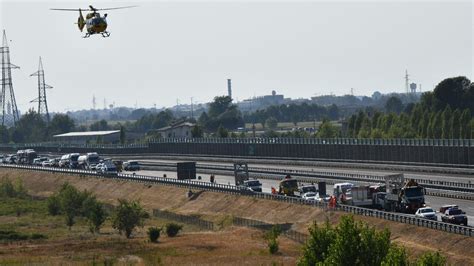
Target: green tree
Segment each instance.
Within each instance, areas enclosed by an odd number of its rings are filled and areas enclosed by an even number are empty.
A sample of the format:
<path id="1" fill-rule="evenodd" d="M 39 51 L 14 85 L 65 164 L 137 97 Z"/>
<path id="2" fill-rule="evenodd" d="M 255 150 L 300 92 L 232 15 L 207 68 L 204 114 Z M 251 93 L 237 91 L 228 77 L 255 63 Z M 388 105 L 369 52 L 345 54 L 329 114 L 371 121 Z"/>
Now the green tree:
<path id="1" fill-rule="evenodd" d="M 9 143 L 10 139 L 10 136 L 8 128 L 5 126 L 1 126 L 0 124 L 0 143 Z"/>
<path id="2" fill-rule="evenodd" d="M 446 265 L 446 257 L 442 256 L 439 252 L 431 253 L 432 252 L 427 252 L 421 256 L 421 258 L 416 261 L 416 265 L 421 266 L 442 266 Z"/>
<path id="3" fill-rule="evenodd" d="M 391 96 L 387 101 L 385 105 L 385 108 L 388 113 L 393 112 L 398 114 L 402 111 L 403 107 L 403 104 L 399 97 Z"/>
<path id="4" fill-rule="evenodd" d="M 209 104 L 209 109 L 208 114 L 210 118 L 216 118 L 225 112 L 231 107 L 232 103 L 232 99 L 228 96 L 217 96 L 213 99 L 215 100 Z"/>
<path id="5" fill-rule="evenodd" d="M 337 137 L 337 130 L 328 119 L 324 119 L 319 127 L 318 131 L 316 135 L 320 138 L 333 138 Z"/>
<path id="6" fill-rule="evenodd" d="M 358 138 L 369 138 L 371 134 L 371 123 L 369 118 L 365 116 L 362 122 L 361 127 L 358 134 Z"/>
<path id="7" fill-rule="evenodd" d="M 430 128 L 431 128 L 431 137 L 435 139 L 440 139 L 442 134 L 442 113 L 443 112 L 439 111 L 431 118 L 433 118 L 431 122 Z"/>
<path id="8" fill-rule="evenodd" d="M 133 231 L 137 226 L 143 227 L 144 220 L 149 217 L 148 213 L 144 210 L 139 201 L 129 201 L 125 199 L 118 199 L 119 205 L 116 209 L 114 214 L 112 218 L 112 225 L 114 229 L 118 230 L 120 234 L 125 233 L 126 238 L 130 238 Z"/>
<path id="9" fill-rule="evenodd" d="M 83 212 L 88 221 L 89 225 L 89 229 L 91 233 L 99 233 L 103 223 L 104 223 L 107 217 L 107 216 L 106 212 L 102 203 L 97 200 L 95 196 L 88 196 L 83 202 L 83 207 L 82 205 Z"/>
<path id="10" fill-rule="evenodd" d="M 281 233 L 281 229 L 279 226 L 275 225 L 265 234 L 264 238 L 267 240 L 267 245 L 269 249 L 270 254 L 275 254 L 279 249 L 278 237 L 279 237 Z"/>
<path id="11" fill-rule="evenodd" d="M 309 229 L 310 235 L 306 243 L 303 248 L 303 253 L 302 257 L 298 260 L 298 265 L 316 265 L 319 263 L 323 263 L 328 256 L 329 249 L 335 238 L 336 238 L 337 232 L 333 229 L 328 220 L 327 220 L 324 227 L 319 227 L 315 221 Z"/>
<path id="12" fill-rule="evenodd" d="M 388 251 L 387 255 L 383 260 L 381 264 L 383 266 L 407 266 L 410 264 L 408 258 L 406 251 L 403 247 L 399 247 L 393 244 L 392 244 Z"/>
<path id="13" fill-rule="evenodd" d="M 347 129 L 348 137 L 355 137 L 356 120 L 357 119 L 356 115 L 351 115 L 348 122 L 348 127 Z"/>
<path id="14" fill-rule="evenodd" d="M 195 138 L 202 138 L 203 136 L 203 131 L 201 127 L 197 124 L 192 128 L 191 133 L 192 137 Z"/>
<path id="15" fill-rule="evenodd" d="M 472 112 L 474 109 L 474 98 L 471 99 L 470 94 L 470 87 L 471 81 L 465 77 L 462 76 L 458 77 L 449 78 L 445 79 L 438 84 L 433 91 L 434 100 L 432 104 L 434 105 L 434 110 L 438 111 L 445 109 L 447 105 L 451 106 L 454 109 L 460 108 L 462 109 L 467 108 L 471 108 Z"/>
<path id="16" fill-rule="evenodd" d="M 470 110 L 466 108 L 462 113 L 460 119 L 460 134 L 461 138 L 466 139 L 470 138 L 470 125 L 471 115 Z"/>
<path id="17" fill-rule="evenodd" d="M 390 233 L 387 229 L 382 231 L 377 231 L 373 228 L 369 228 L 367 224 L 363 222 L 356 222 L 352 216 L 342 216 L 338 225 L 334 228 L 327 222 L 325 227 L 320 228 L 315 224 L 310 230 L 310 237 L 303 249 L 303 254 L 299 261 L 299 265 L 313 265 L 317 264 L 328 265 L 380 265 L 388 253 L 390 245 Z"/>
<path id="18" fill-rule="evenodd" d="M 125 128 L 122 126 L 120 126 L 120 142 L 121 144 L 125 144 L 126 140 L 126 135 Z"/>
<path id="19" fill-rule="evenodd" d="M 71 227 L 75 224 L 75 218 L 82 214 L 82 205 L 84 201 L 90 194 L 86 191 L 82 192 L 78 191 L 75 187 L 66 182 L 62 186 L 59 192 L 59 199 L 61 208 L 61 212 L 65 215 L 66 220 L 66 224 L 71 231 Z"/>
<path id="20" fill-rule="evenodd" d="M 441 138 L 444 139 L 452 139 L 453 124 L 452 123 L 452 111 L 449 105 L 447 105 L 442 114 L 442 127 Z"/>
<path id="21" fill-rule="evenodd" d="M 109 130 L 109 126 L 107 121 L 103 119 L 99 121 L 97 121 L 95 122 L 90 125 L 90 130 L 93 131 L 102 131 Z"/>
<path id="22" fill-rule="evenodd" d="M 64 114 L 55 114 L 51 120 L 51 121 L 49 125 L 51 134 L 53 135 L 65 133 L 73 131 L 75 127 L 75 123 L 73 119 L 71 119 L 68 115 Z"/>
<path id="23" fill-rule="evenodd" d="M 229 134 L 229 133 L 226 128 L 222 127 L 224 126 L 219 126 L 219 127 L 217 131 L 218 136 L 221 138 L 227 138 Z"/>
<path id="24" fill-rule="evenodd" d="M 452 136 L 450 136 L 454 139 L 460 139 L 462 138 L 460 134 L 461 128 L 460 120 L 461 118 L 461 114 L 460 109 L 455 109 L 453 113 L 452 114 L 451 120 L 452 128 Z"/>
<path id="25" fill-rule="evenodd" d="M 274 117 L 268 117 L 270 118 L 266 119 L 265 124 L 269 129 L 274 130 L 276 129 L 278 124 L 278 120 Z"/>
<path id="26" fill-rule="evenodd" d="M 56 216 L 54 215 L 59 215 L 61 210 L 61 203 L 58 195 L 55 194 L 47 198 L 47 205 L 48 213 L 51 215 Z"/>

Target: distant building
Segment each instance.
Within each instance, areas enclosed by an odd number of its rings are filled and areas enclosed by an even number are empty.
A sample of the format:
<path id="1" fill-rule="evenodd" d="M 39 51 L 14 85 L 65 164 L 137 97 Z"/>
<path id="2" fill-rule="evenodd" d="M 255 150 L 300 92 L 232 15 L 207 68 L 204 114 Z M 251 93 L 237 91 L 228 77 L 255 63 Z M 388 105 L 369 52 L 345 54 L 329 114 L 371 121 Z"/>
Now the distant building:
<path id="1" fill-rule="evenodd" d="M 272 91 L 271 95 L 266 95 L 255 97 L 251 99 L 246 99 L 239 103 L 238 104 L 239 109 L 243 111 L 251 111 L 264 108 L 270 106 L 275 105 L 279 105 L 284 104 L 292 100 L 288 98 L 286 99 L 285 100 L 284 95 L 280 94 L 277 94 L 275 90 L 272 90 Z"/>
<path id="2" fill-rule="evenodd" d="M 191 130 L 195 125 L 194 123 L 186 122 L 180 122 L 178 123 L 158 129 L 152 130 L 148 133 L 151 133 L 160 134 L 162 138 L 192 138 Z"/>
<path id="3" fill-rule="evenodd" d="M 110 131 L 98 131 L 76 132 L 72 132 L 55 135 L 53 137 L 54 140 L 59 142 L 75 144 L 99 143 L 118 143 L 120 140 L 120 130 L 112 130 Z"/>

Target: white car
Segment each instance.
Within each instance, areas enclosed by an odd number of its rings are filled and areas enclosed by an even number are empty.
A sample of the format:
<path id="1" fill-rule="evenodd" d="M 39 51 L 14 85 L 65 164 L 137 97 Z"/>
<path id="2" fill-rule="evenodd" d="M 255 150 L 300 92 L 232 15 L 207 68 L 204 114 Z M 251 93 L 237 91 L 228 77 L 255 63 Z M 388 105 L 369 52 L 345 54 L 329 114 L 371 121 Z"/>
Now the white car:
<path id="1" fill-rule="evenodd" d="M 320 196 L 318 193 L 316 199 L 316 200 L 320 202 L 329 202 L 330 198 L 330 196 L 326 194 L 327 195 Z"/>
<path id="2" fill-rule="evenodd" d="M 97 165 L 96 168 L 97 173 L 99 173 L 109 175 L 115 175 L 118 173 L 117 168 L 114 163 L 113 163 L 109 161 L 105 161 L 102 163 Z"/>
<path id="3" fill-rule="evenodd" d="M 53 163 L 52 165 L 52 160 L 46 160 L 48 161 L 44 161 L 40 164 L 44 167 L 52 167 Z"/>
<path id="4" fill-rule="evenodd" d="M 418 217 L 431 220 L 437 221 L 437 219 L 436 212 L 430 207 L 422 207 L 424 208 L 420 208 L 415 212 L 415 216 Z"/>
<path id="5" fill-rule="evenodd" d="M 318 194 L 315 192 L 308 192 L 302 195 L 302 199 L 307 200 L 316 201 L 318 197 Z"/>

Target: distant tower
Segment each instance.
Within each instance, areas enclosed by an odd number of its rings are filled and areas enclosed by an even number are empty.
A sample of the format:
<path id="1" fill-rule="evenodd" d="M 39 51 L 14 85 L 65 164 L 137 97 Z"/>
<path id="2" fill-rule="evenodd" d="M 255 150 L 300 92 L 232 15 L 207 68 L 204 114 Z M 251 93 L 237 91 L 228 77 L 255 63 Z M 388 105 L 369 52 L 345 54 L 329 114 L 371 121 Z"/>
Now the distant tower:
<path id="1" fill-rule="evenodd" d="M 92 102 L 93 110 L 97 109 L 96 108 L 96 98 L 94 94 L 93 97 Z"/>
<path id="2" fill-rule="evenodd" d="M 227 79 L 228 94 L 228 95 L 232 100 L 232 92 L 231 83 L 231 79 Z"/>
<path id="3" fill-rule="evenodd" d="M 405 84 L 406 94 L 408 95 L 410 93 L 409 82 L 409 75 L 406 69 L 405 78 Z"/>
<path id="4" fill-rule="evenodd" d="M 411 94 L 416 94 L 417 84 L 415 83 L 411 83 L 410 86 L 410 90 Z"/>
<path id="5" fill-rule="evenodd" d="M 38 78 L 38 98 L 30 102 L 38 102 L 38 114 L 46 118 L 47 123 L 51 122 L 50 121 L 50 118 L 47 103 L 46 93 L 46 89 L 49 89 L 53 87 L 48 85 L 45 82 L 44 71 L 41 56 L 39 59 L 39 64 L 38 71 L 30 75 L 31 76 L 37 76 Z"/>
<path id="6" fill-rule="evenodd" d="M 0 97 L 0 101 L 2 121 L 2 126 L 14 126 L 19 120 L 19 115 L 17 107 L 13 89 L 12 80 L 11 69 L 16 69 L 20 67 L 14 65 L 10 63 L 10 57 L 8 43 L 6 36 L 5 30 L 3 30 L 3 44 L 0 50 L 1 56 L 2 80 L 1 78 L 2 89 Z"/>

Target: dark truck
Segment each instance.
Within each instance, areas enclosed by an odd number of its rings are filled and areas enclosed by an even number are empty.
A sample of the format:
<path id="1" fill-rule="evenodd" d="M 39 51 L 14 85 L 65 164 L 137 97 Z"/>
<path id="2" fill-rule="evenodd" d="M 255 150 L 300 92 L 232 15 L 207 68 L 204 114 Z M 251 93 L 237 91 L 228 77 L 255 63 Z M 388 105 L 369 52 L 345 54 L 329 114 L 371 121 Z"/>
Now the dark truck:
<path id="1" fill-rule="evenodd" d="M 467 226 L 468 222 L 468 221 L 465 211 L 464 213 L 461 209 L 454 207 L 453 208 L 449 208 L 445 210 L 445 211 L 441 213 L 441 221 L 443 222 L 460 225 L 464 225 Z"/>
<path id="2" fill-rule="evenodd" d="M 392 175 L 385 176 L 386 185 L 385 183 L 385 192 L 376 192 L 372 194 L 373 207 L 386 210 L 387 211 L 414 214 L 420 208 L 425 206 L 425 189 L 414 180 L 405 181 L 403 174 L 396 174 Z"/>

